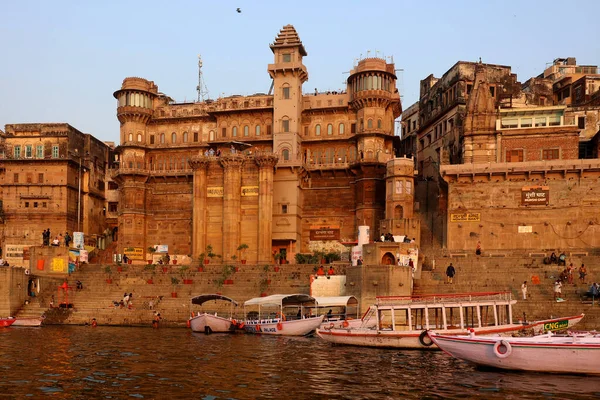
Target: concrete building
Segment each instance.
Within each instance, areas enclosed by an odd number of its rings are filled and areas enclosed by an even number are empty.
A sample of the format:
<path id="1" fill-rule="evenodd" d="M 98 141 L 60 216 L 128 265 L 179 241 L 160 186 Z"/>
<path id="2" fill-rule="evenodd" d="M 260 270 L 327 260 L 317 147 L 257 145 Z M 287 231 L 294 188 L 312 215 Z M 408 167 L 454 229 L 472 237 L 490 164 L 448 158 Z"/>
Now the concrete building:
<path id="1" fill-rule="evenodd" d="M 345 91 L 303 93 L 303 83 L 309 79 L 303 60 L 307 53 L 294 27 L 287 24 L 270 45 L 274 60 L 266 68 L 273 81 L 273 93 L 226 97 L 194 103 L 176 103 L 160 92 L 154 82 L 139 78 L 126 78 L 114 95 L 118 100 L 117 114 L 121 125 L 120 166 L 112 175 L 120 190 L 119 214 L 119 248 L 143 250 L 155 245 L 167 245 L 170 254 L 198 258 L 209 246 L 226 261 L 240 256 L 251 262 L 270 263 L 277 252 L 282 259 L 292 260 L 295 253 L 312 251 L 316 244 L 327 247 L 341 243 L 354 244 L 358 225 L 369 225 L 373 232 L 380 232 L 380 221 L 386 218 L 386 163 L 394 158 L 394 121 L 402 111 L 393 65 L 380 58 L 361 59 L 351 70 Z M 242 253 L 237 250 L 240 244 L 248 244 L 248 249 Z"/>
<path id="2" fill-rule="evenodd" d="M 81 132 L 66 123 L 7 124 L 4 132 L 0 132 L 2 147 L 0 154 L 0 191 L 2 223 L 2 245 L 5 258 L 13 262 L 23 262 L 23 249 L 42 244 L 42 232 L 49 228 L 53 239 L 68 232 L 72 235 L 76 231 L 85 232 L 90 244 L 94 244 L 97 238 L 103 236 L 107 227 L 104 210 L 105 204 L 105 184 L 108 171 L 109 149 L 106 145 L 92 136 Z"/>

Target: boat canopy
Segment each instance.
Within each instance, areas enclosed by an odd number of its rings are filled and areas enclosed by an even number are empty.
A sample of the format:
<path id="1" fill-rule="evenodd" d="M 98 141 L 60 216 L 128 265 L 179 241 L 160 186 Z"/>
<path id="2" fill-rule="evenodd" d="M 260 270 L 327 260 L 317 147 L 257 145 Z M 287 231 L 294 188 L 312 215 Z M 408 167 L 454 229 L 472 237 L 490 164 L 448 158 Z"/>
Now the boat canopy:
<path id="1" fill-rule="evenodd" d="M 203 294 L 193 297 L 191 300 L 192 304 L 199 305 L 201 305 L 206 302 L 212 300 L 220 300 L 227 301 L 231 303 L 237 307 L 238 303 L 232 299 L 228 297 L 222 295 L 216 294 Z"/>
<path id="2" fill-rule="evenodd" d="M 261 306 L 269 305 L 282 307 L 286 306 L 305 305 L 308 303 L 315 303 L 315 299 L 311 296 L 304 294 L 287 294 L 285 295 L 279 294 L 277 295 L 272 295 L 264 297 L 253 298 L 245 302 L 244 306 L 256 305 Z"/>
<path id="3" fill-rule="evenodd" d="M 358 299 L 354 296 L 337 296 L 333 297 L 314 297 L 315 301 L 318 307 L 327 307 L 340 306 L 345 307 L 358 305 Z"/>

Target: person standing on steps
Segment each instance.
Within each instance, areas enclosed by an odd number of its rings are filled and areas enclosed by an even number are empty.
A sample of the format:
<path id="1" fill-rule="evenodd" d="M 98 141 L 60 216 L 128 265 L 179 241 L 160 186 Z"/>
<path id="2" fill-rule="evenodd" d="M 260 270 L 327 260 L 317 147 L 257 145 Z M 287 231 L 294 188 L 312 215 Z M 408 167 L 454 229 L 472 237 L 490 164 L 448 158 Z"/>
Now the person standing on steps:
<path id="1" fill-rule="evenodd" d="M 522 285 L 521 284 L 522 297 L 523 295 L 523 300 L 527 300 L 527 292 L 528 290 L 527 285 L 527 281 L 524 281 Z"/>
<path id="2" fill-rule="evenodd" d="M 476 247 L 476 255 L 480 256 L 481 254 L 481 243 L 482 242 L 478 241 Z"/>
<path id="3" fill-rule="evenodd" d="M 447 283 L 452 284 L 453 282 L 453 277 L 455 276 L 456 272 L 456 271 L 452 263 L 450 263 L 446 270 L 447 282 Z"/>
<path id="4" fill-rule="evenodd" d="M 560 280 L 556 280 L 554 284 L 554 300 L 557 301 L 562 301 L 561 294 L 562 283 Z"/>
<path id="5" fill-rule="evenodd" d="M 585 278 L 587 274 L 587 270 L 584 264 L 582 263 L 579 269 L 579 278 L 581 283 L 584 284 L 585 284 Z"/>

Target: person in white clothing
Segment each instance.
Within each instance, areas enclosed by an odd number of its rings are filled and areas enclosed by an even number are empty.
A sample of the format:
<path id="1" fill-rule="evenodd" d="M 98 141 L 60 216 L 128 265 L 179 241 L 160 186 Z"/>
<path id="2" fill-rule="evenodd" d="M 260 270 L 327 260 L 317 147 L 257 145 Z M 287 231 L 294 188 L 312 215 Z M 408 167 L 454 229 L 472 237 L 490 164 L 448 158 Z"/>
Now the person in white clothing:
<path id="1" fill-rule="evenodd" d="M 524 281 L 522 285 L 521 284 L 521 288 L 523 299 L 524 300 L 528 299 L 527 298 L 527 289 L 528 291 L 527 285 L 527 281 Z"/>
<path id="2" fill-rule="evenodd" d="M 561 299 L 561 294 L 562 282 L 559 280 L 557 280 L 554 284 L 554 299 L 557 300 Z"/>

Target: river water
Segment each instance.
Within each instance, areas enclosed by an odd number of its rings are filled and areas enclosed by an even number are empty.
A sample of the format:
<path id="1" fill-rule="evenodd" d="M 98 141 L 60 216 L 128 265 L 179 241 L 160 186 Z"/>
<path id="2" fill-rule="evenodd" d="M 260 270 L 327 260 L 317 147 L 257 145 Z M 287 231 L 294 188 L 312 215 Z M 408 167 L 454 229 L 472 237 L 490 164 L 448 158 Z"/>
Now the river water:
<path id="1" fill-rule="evenodd" d="M 48 326 L 41 328 L 0 328 L 0 398 L 117 399 L 133 398 L 154 399 L 346 399 L 563 399 L 600 398 L 600 377 L 591 377 L 477 370 L 469 364 L 453 359 L 439 351 L 406 351 L 333 346 L 317 338 L 263 337 L 243 334 L 206 336 L 181 329 L 168 329 L 67 326 Z"/>

